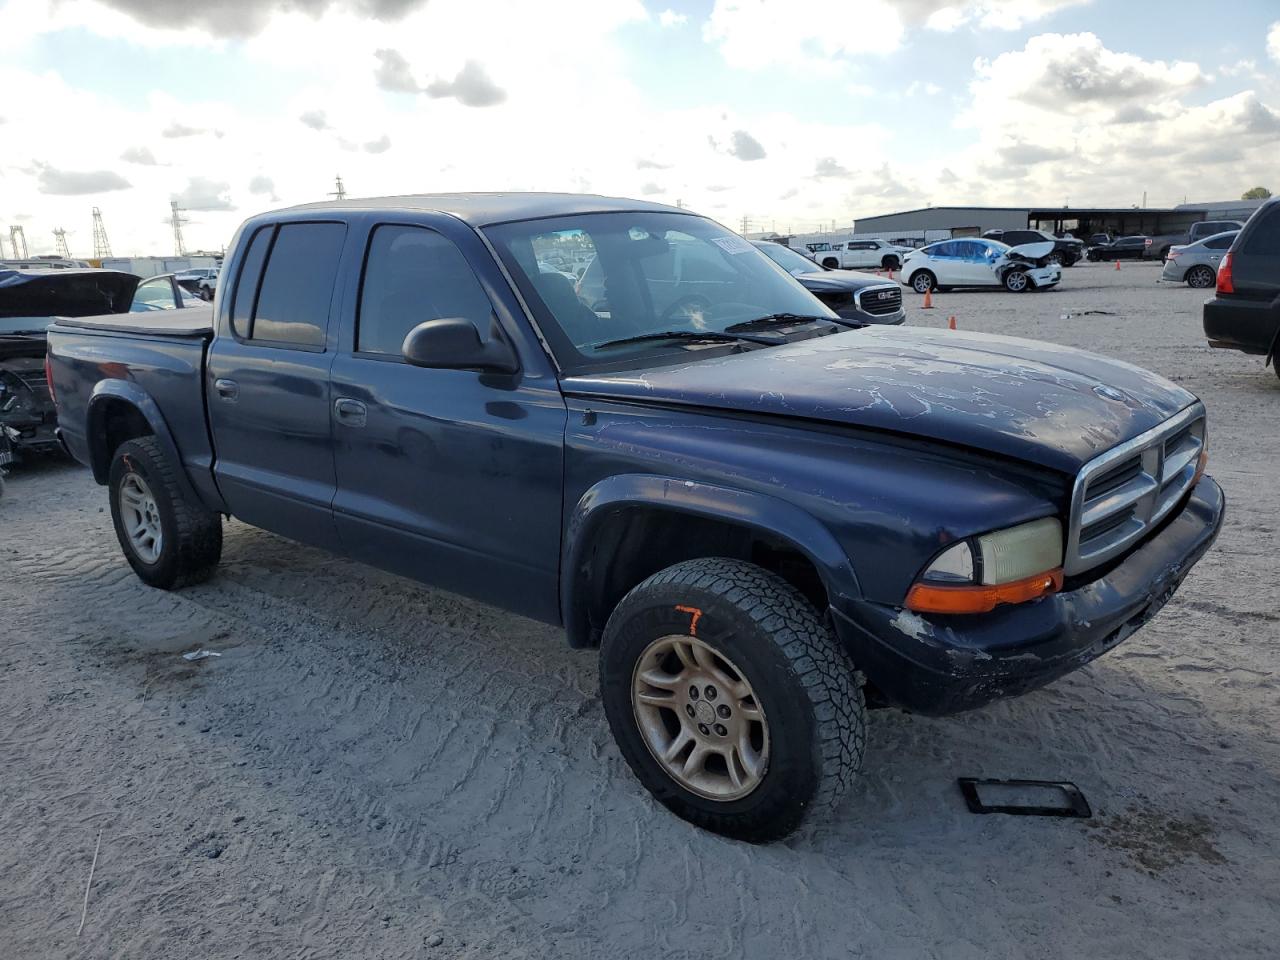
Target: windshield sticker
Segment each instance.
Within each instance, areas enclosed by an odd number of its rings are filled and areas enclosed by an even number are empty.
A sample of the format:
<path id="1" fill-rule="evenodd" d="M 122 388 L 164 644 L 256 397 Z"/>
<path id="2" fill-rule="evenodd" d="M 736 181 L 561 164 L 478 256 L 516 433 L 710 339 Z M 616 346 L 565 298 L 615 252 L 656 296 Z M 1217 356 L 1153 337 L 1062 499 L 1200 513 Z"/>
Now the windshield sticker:
<path id="1" fill-rule="evenodd" d="M 728 254 L 740 254 L 752 251 L 753 247 L 745 240 L 739 237 L 733 236 L 728 237 L 714 237 L 709 239 Z"/>

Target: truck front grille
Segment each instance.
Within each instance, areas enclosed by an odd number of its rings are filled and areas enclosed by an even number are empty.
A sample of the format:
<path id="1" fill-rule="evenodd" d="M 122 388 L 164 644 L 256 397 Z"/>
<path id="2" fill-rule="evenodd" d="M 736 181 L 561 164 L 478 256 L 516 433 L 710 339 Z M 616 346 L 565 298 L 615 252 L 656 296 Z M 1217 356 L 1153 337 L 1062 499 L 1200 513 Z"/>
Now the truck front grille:
<path id="1" fill-rule="evenodd" d="M 857 292 L 855 299 L 856 304 L 861 311 L 874 316 L 882 316 L 895 313 L 902 307 L 902 288 L 895 284 L 865 288 Z"/>
<path id="2" fill-rule="evenodd" d="M 1205 441 L 1205 410 L 1199 402 L 1148 432 L 1097 457 L 1083 467 L 1074 485 L 1064 571 L 1068 576 L 1080 573 L 1122 554 L 1165 518 L 1192 485 Z"/>

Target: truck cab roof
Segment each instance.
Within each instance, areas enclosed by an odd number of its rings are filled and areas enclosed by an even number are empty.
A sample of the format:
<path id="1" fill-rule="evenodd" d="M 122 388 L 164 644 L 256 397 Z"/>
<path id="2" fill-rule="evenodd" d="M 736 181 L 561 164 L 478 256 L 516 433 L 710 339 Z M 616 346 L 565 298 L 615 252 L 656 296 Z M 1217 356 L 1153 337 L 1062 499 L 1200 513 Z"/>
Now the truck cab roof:
<path id="1" fill-rule="evenodd" d="M 602 212 L 644 212 L 691 213 L 682 208 L 652 202 L 606 196 L 547 192 L 426 193 L 422 194 L 316 202 L 268 212 L 252 219 L 276 220 L 291 213 L 332 213 L 404 210 L 447 213 L 475 227 L 510 222 Z"/>

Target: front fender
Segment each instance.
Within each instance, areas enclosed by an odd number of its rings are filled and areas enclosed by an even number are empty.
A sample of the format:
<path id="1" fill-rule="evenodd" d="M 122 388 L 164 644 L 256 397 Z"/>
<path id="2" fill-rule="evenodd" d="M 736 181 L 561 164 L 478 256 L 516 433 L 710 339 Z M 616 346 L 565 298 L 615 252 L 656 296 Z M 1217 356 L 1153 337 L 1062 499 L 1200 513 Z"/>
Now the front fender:
<path id="1" fill-rule="evenodd" d="M 112 402 L 124 402 L 134 408 L 147 423 L 155 437 L 174 466 L 183 494 L 193 502 L 203 502 L 190 481 L 177 445 L 158 405 L 152 397 L 136 383 L 121 379 L 103 379 L 95 385 L 87 406 L 86 436 L 89 452 L 89 464 L 97 483 L 105 485 L 108 480 L 113 450 L 109 449 L 105 427 L 105 415 Z"/>
<path id="2" fill-rule="evenodd" d="M 561 612 L 572 646 L 585 646 L 588 642 L 587 606 L 580 594 L 584 583 L 578 573 L 582 559 L 601 523 L 618 510 L 636 507 L 655 508 L 739 525 L 781 540 L 809 559 L 818 571 L 833 605 L 844 606 L 846 602 L 860 599 L 862 594 L 852 563 L 833 535 L 821 522 L 797 506 L 767 495 L 699 482 L 649 474 L 622 474 L 600 480 L 583 494 L 567 518 L 562 554 Z"/>

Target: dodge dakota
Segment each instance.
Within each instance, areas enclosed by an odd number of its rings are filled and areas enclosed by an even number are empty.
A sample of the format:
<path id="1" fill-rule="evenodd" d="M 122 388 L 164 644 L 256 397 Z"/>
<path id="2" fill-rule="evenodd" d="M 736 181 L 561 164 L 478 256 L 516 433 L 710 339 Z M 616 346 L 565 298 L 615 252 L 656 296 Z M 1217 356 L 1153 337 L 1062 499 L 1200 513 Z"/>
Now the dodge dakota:
<path id="1" fill-rule="evenodd" d="M 628 200 L 556 194 L 468 194 L 334 201 L 253 216 L 234 237 L 211 311 L 59 320 L 48 337 L 61 440 L 107 489 L 111 517 L 126 560 L 145 583 L 167 589 L 209 578 L 219 559 L 224 516 L 564 627 L 571 646 L 598 649 L 602 706 L 623 757 L 658 801 L 697 825 L 749 841 L 779 838 L 847 793 L 862 762 L 869 705 L 945 715 L 1032 690 L 1102 655 L 1150 619 L 1214 541 L 1225 510 L 1221 489 L 1208 475 L 1205 407 L 1183 388 L 1135 366 L 1049 344 L 969 333 L 864 325 L 833 313 L 746 240 L 687 210 Z M 565 250 L 601 265 L 601 287 L 586 302 L 565 275 L 539 267 Z"/>

